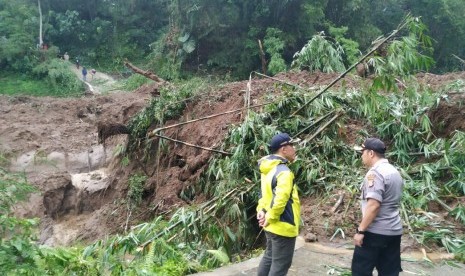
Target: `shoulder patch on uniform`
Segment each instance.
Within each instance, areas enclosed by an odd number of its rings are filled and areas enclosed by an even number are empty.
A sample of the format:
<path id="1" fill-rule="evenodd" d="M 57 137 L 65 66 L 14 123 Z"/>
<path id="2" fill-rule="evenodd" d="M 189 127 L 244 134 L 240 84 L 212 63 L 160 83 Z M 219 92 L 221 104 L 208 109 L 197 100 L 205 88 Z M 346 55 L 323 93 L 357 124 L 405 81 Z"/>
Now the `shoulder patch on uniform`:
<path id="1" fill-rule="evenodd" d="M 374 185 L 375 175 L 376 174 L 371 173 L 373 174 L 368 174 L 367 177 L 368 186 L 371 187 Z"/>

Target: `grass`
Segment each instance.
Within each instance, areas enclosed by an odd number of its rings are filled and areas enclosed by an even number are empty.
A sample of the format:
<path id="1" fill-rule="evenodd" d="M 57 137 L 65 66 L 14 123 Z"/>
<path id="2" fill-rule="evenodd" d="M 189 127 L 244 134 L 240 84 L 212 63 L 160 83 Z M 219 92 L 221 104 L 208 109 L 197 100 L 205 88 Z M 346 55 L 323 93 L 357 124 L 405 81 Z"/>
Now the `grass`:
<path id="1" fill-rule="evenodd" d="M 1 74 L 0 77 L 0 87 L 2 87 L 0 90 L 0 94 L 13 96 L 16 95 L 44 96 L 51 96 L 53 88 L 45 82 L 39 80 L 29 79 L 23 76 L 11 74 L 5 75 Z"/>
<path id="2" fill-rule="evenodd" d="M 10 161 L 9 160 L 9 154 L 5 152 L 2 150 L 0 150 L 0 167 L 5 167 L 9 166 Z"/>
<path id="3" fill-rule="evenodd" d="M 143 76 L 137 74 L 133 74 L 128 78 L 123 81 L 122 82 L 122 88 L 125 90 L 130 91 L 134 90 L 138 88 L 144 84 L 154 82 Z"/>

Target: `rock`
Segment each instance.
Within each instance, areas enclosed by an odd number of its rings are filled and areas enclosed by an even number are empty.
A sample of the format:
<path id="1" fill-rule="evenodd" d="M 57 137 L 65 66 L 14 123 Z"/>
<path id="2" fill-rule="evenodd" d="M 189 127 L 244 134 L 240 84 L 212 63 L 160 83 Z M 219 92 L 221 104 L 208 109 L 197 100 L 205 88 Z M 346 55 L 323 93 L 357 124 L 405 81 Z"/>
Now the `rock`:
<path id="1" fill-rule="evenodd" d="M 307 233 L 305 236 L 305 242 L 314 242 L 318 241 L 318 239 L 316 235 L 312 233 Z"/>

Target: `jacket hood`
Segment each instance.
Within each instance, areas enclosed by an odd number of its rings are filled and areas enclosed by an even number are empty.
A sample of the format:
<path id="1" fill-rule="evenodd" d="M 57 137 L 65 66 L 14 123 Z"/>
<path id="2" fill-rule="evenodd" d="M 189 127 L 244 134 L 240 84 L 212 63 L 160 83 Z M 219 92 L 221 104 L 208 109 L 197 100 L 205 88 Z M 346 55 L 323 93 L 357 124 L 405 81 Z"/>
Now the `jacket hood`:
<path id="1" fill-rule="evenodd" d="M 260 159 L 258 162 L 259 169 L 261 173 L 266 174 L 274 168 L 280 164 L 286 164 L 288 161 L 284 158 L 280 156 L 276 155 L 269 155 Z"/>

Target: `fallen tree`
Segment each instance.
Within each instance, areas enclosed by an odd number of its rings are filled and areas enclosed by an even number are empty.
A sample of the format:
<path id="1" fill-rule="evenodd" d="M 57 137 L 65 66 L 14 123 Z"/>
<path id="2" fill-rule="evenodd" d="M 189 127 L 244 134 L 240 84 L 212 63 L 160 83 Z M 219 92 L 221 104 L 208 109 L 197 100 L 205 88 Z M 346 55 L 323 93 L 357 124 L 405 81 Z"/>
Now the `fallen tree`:
<path id="1" fill-rule="evenodd" d="M 127 67 L 132 70 L 132 71 L 145 77 L 155 81 L 155 82 L 163 84 L 168 82 L 166 81 L 155 74 L 149 71 L 146 71 L 139 68 L 127 61 L 125 61 L 124 64 Z"/>

